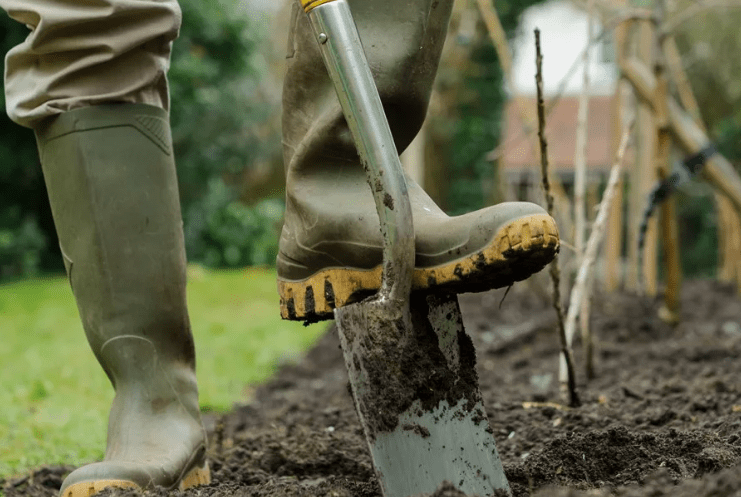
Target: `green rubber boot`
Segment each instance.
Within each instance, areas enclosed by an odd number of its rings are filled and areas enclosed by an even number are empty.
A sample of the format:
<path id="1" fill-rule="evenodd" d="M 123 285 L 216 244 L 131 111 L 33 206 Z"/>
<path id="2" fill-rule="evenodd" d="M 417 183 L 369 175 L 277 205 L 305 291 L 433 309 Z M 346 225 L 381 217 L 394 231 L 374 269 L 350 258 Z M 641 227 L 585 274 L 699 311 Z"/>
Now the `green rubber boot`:
<path id="1" fill-rule="evenodd" d="M 326 71 L 306 13 L 294 5 L 283 99 L 283 138 L 286 169 L 286 212 L 277 264 L 282 316 L 287 319 L 311 321 L 332 318 L 333 309 L 358 301 L 379 288 L 381 276 L 382 240 L 374 202 L 333 86 Z M 531 276 L 552 260 L 559 249 L 559 236 L 554 220 L 539 206 L 529 203 L 506 203 L 452 218 L 443 213 L 419 186 L 407 177 L 415 231 L 416 257 L 413 289 L 460 293 L 502 287 Z M 399 151 L 403 151 L 418 133 L 425 116 L 454 0 L 348 0 Z"/>
<path id="2" fill-rule="evenodd" d="M 185 255 L 177 182 L 167 113 L 159 108 L 135 103 L 91 107 L 70 111 L 46 122 L 36 131 L 43 170 L 67 272 L 90 346 L 116 390 L 109 418 L 107 448 L 104 461 L 79 468 L 65 479 L 60 494 L 65 497 L 87 497 L 107 487 L 127 487 L 180 489 L 209 482 L 210 476 L 205 454 L 206 439 L 200 416 L 195 370 L 195 352 L 186 305 Z"/>

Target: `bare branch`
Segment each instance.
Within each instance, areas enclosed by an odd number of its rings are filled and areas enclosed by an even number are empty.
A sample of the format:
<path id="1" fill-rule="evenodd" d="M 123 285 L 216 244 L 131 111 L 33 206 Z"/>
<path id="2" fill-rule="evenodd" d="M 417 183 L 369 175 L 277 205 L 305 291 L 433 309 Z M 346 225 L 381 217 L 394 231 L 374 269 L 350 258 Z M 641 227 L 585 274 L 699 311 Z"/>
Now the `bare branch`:
<path id="1" fill-rule="evenodd" d="M 561 353 L 567 374 L 566 389 L 569 405 L 575 408 L 581 404 L 577 393 L 573 361 L 573 355 L 566 339 L 560 292 L 560 273 L 558 263 L 558 255 L 550 265 L 550 272 L 553 285 L 553 305 L 557 315 L 559 335 L 561 343 Z M 549 215 L 553 216 L 554 206 L 554 199 L 550 189 L 548 174 L 548 166 L 547 143 L 545 136 L 545 110 L 543 94 L 542 59 L 540 36 L 540 32 L 537 28 L 535 32 L 536 50 L 536 82 L 538 98 L 537 109 L 538 107 L 539 138 L 541 157 L 541 169 L 543 186 Z"/>
<path id="2" fill-rule="evenodd" d="M 579 268 L 575 285 L 572 289 L 569 307 L 565 323 L 565 337 L 569 351 L 576 331 L 576 319 L 584 299 L 589 297 L 585 290 L 605 229 L 607 217 L 621 176 L 624 157 L 632 127 L 631 122 L 624 130 L 617 156 L 611 172 L 603 198 L 587 244 L 583 260 Z M 561 368 L 559 376 L 562 385 L 568 384 L 568 370 L 563 368 L 565 362 L 562 355 Z"/>

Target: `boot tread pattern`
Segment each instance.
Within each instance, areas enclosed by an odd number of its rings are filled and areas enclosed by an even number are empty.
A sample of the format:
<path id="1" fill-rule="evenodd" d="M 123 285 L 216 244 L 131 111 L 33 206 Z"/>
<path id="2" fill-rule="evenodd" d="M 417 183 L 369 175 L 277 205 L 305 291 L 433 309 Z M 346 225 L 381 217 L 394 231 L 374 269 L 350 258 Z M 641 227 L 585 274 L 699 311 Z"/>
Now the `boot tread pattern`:
<path id="1" fill-rule="evenodd" d="M 434 268 L 414 268 L 412 289 L 417 291 L 432 290 L 448 293 L 461 293 L 476 292 L 505 287 L 527 278 L 540 270 L 553 260 L 559 249 L 559 234 L 554 220 L 546 214 L 537 214 L 516 219 L 501 229 L 484 249 L 476 253 Z M 358 302 L 377 291 L 380 286 L 382 269 L 380 265 L 370 270 L 356 270 L 349 268 L 327 268 L 302 281 L 278 280 L 281 314 L 284 319 L 302 321 L 307 324 L 333 318 L 333 309 Z"/>

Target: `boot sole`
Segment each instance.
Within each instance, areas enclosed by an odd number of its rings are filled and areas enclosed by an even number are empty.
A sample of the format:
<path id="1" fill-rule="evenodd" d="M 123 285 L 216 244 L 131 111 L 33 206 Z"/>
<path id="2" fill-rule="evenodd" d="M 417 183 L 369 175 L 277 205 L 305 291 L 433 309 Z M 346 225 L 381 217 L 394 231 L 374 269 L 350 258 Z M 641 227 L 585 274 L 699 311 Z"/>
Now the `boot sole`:
<path id="1" fill-rule="evenodd" d="M 483 250 L 443 265 L 430 268 L 414 268 L 412 291 L 431 291 L 455 294 L 460 293 L 478 292 L 505 287 L 527 278 L 540 270 L 553 260 L 559 249 L 559 234 L 554 220 L 548 214 L 538 214 L 519 218 L 502 227 Z M 370 270 L 359 270 L 348 268 L 331 268 L 323 270 L 301 281 L 291 281 L 278 278 L 281 315 L 284 319 L 311 323 L 334 318 L 332 310 L 360 301 L 376 292 L 380 286 L 382 269 L 380 265 Z"/>
<path id="2" fill-rule="evenodd" d="M 128 480 L 121 480 L 111 479 L 109 480 L 99 480 L 87 482 L 82 482 L 69 486 L 60 497 L 91 497 L 107 488 L 118 488 L 122 489 L 131 488 L 141 491 L 143 490 L 140 486 L 133 482 Z M 207 462 L 204 466 L 192 468 L 181 480 L 177 488 L 182 491 L 195 486 L 210 484 L 211 480 L 210 469 Z"/>

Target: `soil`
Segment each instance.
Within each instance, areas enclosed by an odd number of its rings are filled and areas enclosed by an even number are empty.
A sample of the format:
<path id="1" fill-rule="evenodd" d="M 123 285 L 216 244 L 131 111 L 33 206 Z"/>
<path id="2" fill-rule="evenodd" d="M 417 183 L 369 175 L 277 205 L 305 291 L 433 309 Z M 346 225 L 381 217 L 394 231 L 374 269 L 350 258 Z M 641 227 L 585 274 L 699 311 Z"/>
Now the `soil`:
<path id="1" fill-rule="evenodd" d="M 549 303 L 529 291 L 524 283 L 514 288 L 499 308 L 504 291 L 461 296 L 464 321 L 476 347 L 481 390 L 505 470 L 515 496 L 729 497 L 741 495 L 741 301 L 732 288 L 710 281 L 690 281 L 683 287 L 681 324 L 673 328 L 657 319 L 658 302 L 627 294 L 595 295 L 592 317 L 596 343 L 596 378 L 587 383 L 581 374 L 577 382 L 583 406 L 571 410 L 559 403 L 557 336 Z M 252 402 L 221 416 L 207 414 L 213 481 L 211 485 L 183 492 L 187 496 L 233 496 L 380 497 L 380 493 L 365 441 L 354 410 L 337 332 L 333 327 L 299 363 L 284 365 L 272 381 L 258 388 Z M 3 484 L 6 496 L 53 496 L 71 467 L 45 467 Z M 463 497 L 452 484 L 437 490 L 436 497 Z M 139 496 L 135 491 L 106 490 L 105 496 Z M 584 365 L 578 345 L 575 352 L 577 370 Z M 163 488 L 146 495 L 170 495 Z"/>

